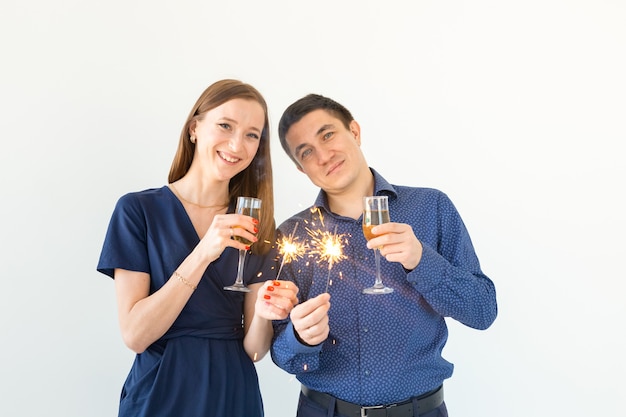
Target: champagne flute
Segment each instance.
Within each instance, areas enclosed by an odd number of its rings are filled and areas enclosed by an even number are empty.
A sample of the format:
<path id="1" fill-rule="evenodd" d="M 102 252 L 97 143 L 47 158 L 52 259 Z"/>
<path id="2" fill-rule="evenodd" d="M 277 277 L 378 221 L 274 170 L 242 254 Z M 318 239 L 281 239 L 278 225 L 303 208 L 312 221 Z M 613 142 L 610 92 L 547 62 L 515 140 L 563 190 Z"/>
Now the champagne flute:
<path id="1" fill-rule="evenodd" d="M 260 216 L 261 200 L 253 197 L 243 197 L 241 196 L 237 198 L 236 213 L 247 215 L 259 220 Z M 248 292 L 251 290 L 243 283 L 243 274 L 244 266 L 247 250 L 245 249 L 240 249 L 239 254 L 238 267 L 236 279 L 233 285 L 224 287 L 225 290 L 244 292 Z M 234 239 L 249 246 L 253 243 L 239 235 L 234 235 Z"/>
<path id="2" fill-rule="evenodd" d="M 363 212 L 362 229 L 365 237 L 368 241 L 377 236 L 370 231 L 373 227 L 390 221 L 388 202 L 388 196 L 369 196 L 363 198 Z M 382 282 L 380 267 L 380 255 L 379 248 L 374 248 L 376 268 L 376 273 L 375 284 L 371 287 L 363 289 L 363 293 L 368 294 L 385 294 L 393 292 L 393 289 L 385 286 Z"/>

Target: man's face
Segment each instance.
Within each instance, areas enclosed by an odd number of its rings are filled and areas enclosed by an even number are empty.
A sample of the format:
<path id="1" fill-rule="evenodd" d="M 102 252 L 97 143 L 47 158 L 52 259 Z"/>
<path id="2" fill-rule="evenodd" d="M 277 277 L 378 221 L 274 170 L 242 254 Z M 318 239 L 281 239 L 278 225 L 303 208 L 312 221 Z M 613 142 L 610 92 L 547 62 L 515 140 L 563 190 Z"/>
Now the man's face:
<path id="1" fill-rule="evenodd" d="M 315 185 L 321 188 L 331 195 L 347 191 L 357 178 L 363 168 L 367 168 L 367 164 L 361 151 L 360 144 L 360 127 L 356 121 L 351 122 L 347 129 L 340 120 L 324 110 L 315 110 L 305 116 L 299 121 L 291 126 L 286 135 L 286 141 L 292 154 L 299 165 L 299 170 L 305 173 Z"/>

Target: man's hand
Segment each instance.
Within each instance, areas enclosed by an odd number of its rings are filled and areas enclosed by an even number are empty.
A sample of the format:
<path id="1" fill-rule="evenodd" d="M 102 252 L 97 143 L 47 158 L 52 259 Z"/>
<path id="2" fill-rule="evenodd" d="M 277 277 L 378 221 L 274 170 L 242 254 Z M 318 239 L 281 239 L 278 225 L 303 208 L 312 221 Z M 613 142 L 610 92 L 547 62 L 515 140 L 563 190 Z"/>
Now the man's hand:
<path id="1" fill-rule="evenodd" d="M 367 246 L 369 249 L 380 248 L 380 254 L 385 257 L 388 262 L 399 262 L 407 270 L 412 270 L 416 268 L 420 261 L 422 256 L 422 245 L 415 235 L 410 225 L 402 223 L 389 222 L 377 226 L 372 229 L 372 233 L 378 236 L 368 241 Z"/>
<path id="2" fill-rule="evenodd" d="M 327 293 L 322 293 L 316 297 L 299 304 L 292 309 L 290 316 L 295 330 L 301 341 L 311 346 L 320 344 L 329 336 L 329 320 L 328 313 L 330 306 L 330 295 Z"/>

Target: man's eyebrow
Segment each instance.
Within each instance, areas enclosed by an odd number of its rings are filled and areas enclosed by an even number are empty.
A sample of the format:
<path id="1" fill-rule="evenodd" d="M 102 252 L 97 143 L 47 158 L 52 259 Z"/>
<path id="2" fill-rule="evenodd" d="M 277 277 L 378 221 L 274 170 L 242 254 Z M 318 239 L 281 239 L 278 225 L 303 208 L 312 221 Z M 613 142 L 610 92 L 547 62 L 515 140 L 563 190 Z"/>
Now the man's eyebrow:
<path id="1" fill-rule="evenodd" d="M 324 131 L 335 128 L 333 124 L 326 124 L 322 126 L 321 126 L 316 133 L 316 136 L 322 134 Z"/>
<path id="2" fill-rule="evenodd" d="M 309 145 L 306 143 L 305 143 L 298 145 L 294 150 L 294 156 L 298 156 L 301 149 Z"/>

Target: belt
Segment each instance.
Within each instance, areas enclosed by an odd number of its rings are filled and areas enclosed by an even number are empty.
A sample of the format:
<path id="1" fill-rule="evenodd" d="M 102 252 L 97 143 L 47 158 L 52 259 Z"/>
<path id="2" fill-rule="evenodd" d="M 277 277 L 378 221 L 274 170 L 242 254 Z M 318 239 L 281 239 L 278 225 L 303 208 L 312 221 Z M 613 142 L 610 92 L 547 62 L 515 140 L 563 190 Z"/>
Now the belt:
<path id="1" fill-rule="evenodd" d="M 415 415 L 421 415 L 438 407 L 442 404 L 444 399 L 443 392 L 443 386 L 427 393 L 396 404 L 373 406 L 363 406 L 345 401 L 335 398 L 335 411 L 339 414 L 351 417 L 414 417 L 414 402 L 417 404 L 417 412 Z M 331 402 L 334 397 L 328 394 L 316 391 L 308 388 L 302 384 L 301 390 L 303 394 L 314 402 L 328 409 Z"/>

